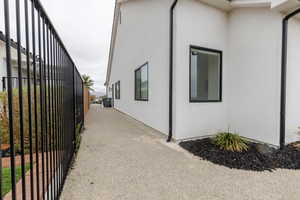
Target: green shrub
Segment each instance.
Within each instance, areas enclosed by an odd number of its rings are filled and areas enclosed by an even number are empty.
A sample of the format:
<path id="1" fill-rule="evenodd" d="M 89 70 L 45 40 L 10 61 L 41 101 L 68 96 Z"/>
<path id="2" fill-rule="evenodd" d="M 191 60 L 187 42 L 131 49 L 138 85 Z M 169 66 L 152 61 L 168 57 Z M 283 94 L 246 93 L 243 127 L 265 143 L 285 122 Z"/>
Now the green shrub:
<path id="1" fill-rule="evenodd" d="M 216 145 L 221 149 L 234 152 L 239 152 L 246 151 L 248 150 L 248 146 L 246 141 L 240 136 L 238 134 L 234 134 L 229 132 L 223 132 L 225 133 L 220 133 L 213 139 L 213 143 Z"/>
<path id="2" fill-rule="evenodd" d="M 10 144 L 9 139 L 10 138 L 9 131 L 9 126 L 8 103 L 8 93 L 5 91 L 0 92 L 0 135 L 2 144 Z M 13 106 L 13 128 L 14 126 L 13 132 L 14 137 L 15 149 L 16 153 L 20 153 L 21 149 L 20 126 L 19 93 L 19 90 L 16 88 L 12 90 Z M 24 87 L 22 92 L 23 96 L 23 123 L 25 154 L 29 153 L 30 132 L 29 129 L 30 124 L 29 121 L 29 113 L 28 94 L 27 89 L 28 88 Z M 32 134 L 33 150 L 35 150 L 36 141 L 35 138 L 35 132 L 36 128 L 39 135 L 41 134 L 41 127 L 39 122 L 41 121 L 40 114 L 40 110 L 41 108 L 39 98 L 40 98 L 39 91 L 39 86 L 37 89 L 37 123 L 37 127 L 34 118 L 34 98 L 33 87 L 31 93 L 31 120 Z M 49 127 L 52 123 L 47 123 Z M 39 147 L 41 142 L 39 141 Z"/>

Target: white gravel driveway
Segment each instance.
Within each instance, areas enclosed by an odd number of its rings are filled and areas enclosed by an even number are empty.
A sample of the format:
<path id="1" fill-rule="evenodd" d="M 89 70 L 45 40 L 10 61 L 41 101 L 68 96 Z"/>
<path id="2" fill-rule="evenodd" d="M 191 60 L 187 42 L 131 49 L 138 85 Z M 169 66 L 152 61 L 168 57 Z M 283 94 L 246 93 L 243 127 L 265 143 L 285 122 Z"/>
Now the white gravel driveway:
<path id="1" fill-rule="evenodd" d="M 286 170 L 278 170 L 274 172 L 253 172 L 230 169 L 201 160 L 180 149 L 176 144 L 166 144 L 163 136 L 154 130 L 112 109 L 102 109 L 98 106 L 92 105 L 86 120 L 86 127 L 77 160 L 67 179 L 61 198 L 65 200 L 228 200 L 300 200 L 300 171 Z"/>

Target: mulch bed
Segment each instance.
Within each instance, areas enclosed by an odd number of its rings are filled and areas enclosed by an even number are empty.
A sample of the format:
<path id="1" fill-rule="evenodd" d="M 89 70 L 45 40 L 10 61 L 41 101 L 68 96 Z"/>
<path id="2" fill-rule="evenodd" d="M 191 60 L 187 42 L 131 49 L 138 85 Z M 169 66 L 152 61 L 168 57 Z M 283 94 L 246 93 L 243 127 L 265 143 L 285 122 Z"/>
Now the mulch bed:
<path id="1" fill-rule="evenodd" d="M 300 169 L 300 148 L 298 144 L 300 144 L 299 142 L 297 143 L 295 143 L 287 145 L 284 149 L 280 150 L 278 150 L 273 154 L 273 158 L 276 159 L 277 168 L 294 169 Z"/>
<path id="2" fill-rule="evenodd" d="M 300 169 L 300 148 L 297 148 L 295 144 L 291 144 L 287 146 L 282 150 L 272 149 L 271 153 L 262 153 L 258 150 L 257 145 L 259 144 L 248 142 L 249 147 L 248 151 L 242 152 L 234 152 L 222 150 L 217 146 L 213 144 L 210 138 L 205 139 L 190 141 L 181 142 L 179 145 L 196 156 L 203 158 L 201 159 L 207 160 L 216 164 L 225 166 L 230 168 L 247 170 L 258 171 L 264 171 L 266 170 L 271 171 L 277 168 L 292 169 Z"/>

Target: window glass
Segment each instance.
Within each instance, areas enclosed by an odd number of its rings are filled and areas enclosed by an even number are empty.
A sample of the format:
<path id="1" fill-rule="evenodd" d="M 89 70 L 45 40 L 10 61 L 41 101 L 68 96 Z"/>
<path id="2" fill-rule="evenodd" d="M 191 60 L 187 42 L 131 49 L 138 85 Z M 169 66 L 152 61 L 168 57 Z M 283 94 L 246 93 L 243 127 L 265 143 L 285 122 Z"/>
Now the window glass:
<path id="1" fill-rule="evenodd" d="M 141 99 L 141 95 L 140 91 L 141 85 L 141 71 L 139 70 L 138 69 L 135 73 L 135 98 L 137 99 Z"/>
<path id="2" fill-rule="evenodd" d="M 199 48 L 191 48 L 190 69 L 190 100 L 196 102 L 217 101 L 221 101 L 221 57 L 221 52 L 214 50 L 210 50 Z"/>
<path id="3" fill-rule="evenodd" d="M 138 100 L 148 100 L 148 63 L 146 63 L 135 71 L 135 99 Z"/>
<path id="4" fill-rule="evenodd" d="M 115 85 L 115 95 L 116 99 L 120 99 L 120 81 L 118 81 Z"/>
<path id="5" fill-rule="evenodd" d="M 141 68 L 141 98 L 144 99 L 148 99 L 148 65 L 145 65 L 145 66 Z"/>

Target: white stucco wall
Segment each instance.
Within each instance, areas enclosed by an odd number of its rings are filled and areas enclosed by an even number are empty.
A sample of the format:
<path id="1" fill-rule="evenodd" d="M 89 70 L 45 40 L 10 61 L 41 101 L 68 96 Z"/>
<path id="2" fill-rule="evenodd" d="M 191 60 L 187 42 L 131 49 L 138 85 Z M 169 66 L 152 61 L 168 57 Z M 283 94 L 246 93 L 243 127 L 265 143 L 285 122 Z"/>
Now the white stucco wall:
<path id="1" fill-rule="evenodd" d="M 230 54 L 229 77 L 230 82 L 229 99 L 229 105 L 228 109 L 230 125 L 231 129 L 246 137 L 278 145 L 279 143 L 280 81 L 281 57 L 281 22 L 282 16 L 276 12 L 271 12 L 269 8 L 245 8 L 243 9 L 236 9 L 230 13 L 229 24 L 229 44 Z"/>
<path id="2" fill-rule="evenodd" d="M 187 0 L 185 1 L 179 1 L 179 2 L 176 8 L 175 31 L 175 39 L 176 43 L 175 48 L 175 61 L 174 70 L 175 68 L 174 79 L 175 87 L 174 92 L 175 104 L 174 109 L 175 113 L 174 120 L 174 135 L 176 139 L 188 138 L 215 134 L 217 131 L 226 130 L 228 125 L 227 110 L 228 98 L 227 94 L 228 86 L 228 58 L 227 42 L 228 22 L 228 18 L 226 13 L 220 10 L 203 4 L 193 0 Z M 219 50 L 223 51 L 223 101 L 214 103 L 189 103 L 189 51 L 190 45 L 192 45 Z"/>
<path id="3" fill-rule="evenodd" d="M 215 134 L 220 131 L 232 131 L 246 137 L 276 145 L 279 145 L 280 111 L 280 89 L 282 14 L 267 8 L 237 8 L 228 13 L 221 10 L 193 0 L 179 1 L 175 11 L 175 21 L 174 38 L 175 42 L 174 67 L 174 130 L 173 135 L 175 139 L 184 139 Z M 115 107 L 125 113 L 164 133 L 168 134 L 168 112 L 169 48 L 169 9 L 172 1 L 167 0 L 163 1 L 158 0 L 144 1 L 131 1 L 122 5 L 122 24 L 119 25 L 114 54 L 110 84 L 121 81 L 121 100 L 115 100 Z M 222 102 L 208 103 L 189 103 L 189 51 L 190 45 L 214 49 L 223 51 Z M 298 76 L 300 59 L 298 50 L 300 46 L 300 21 L 291 20 L 289 33 L 287 87 L 287 106 L 286 141 L 290 142 L 300 139 L 296 134 L 300 125 L 300 80 Z M 134 70 L 146 62 L 149 62 L 149 102 L 134 101 Z"/>
<path id="4" fill-rule="evenodd" d="M 1 41 L 0 42 L 0 91 L 2 91 L 3 86 L 2 81 L 2 77 L 5 76 L 6 76 L 6 66 L 5 59 L 3 58 L 7 57 L 5 55 L 5 43 Z"/>
<path id="5" fill-rule="evenodd" d="M 300 135 L 298 134 L 300 125 L 300 58 L 299 54 L 300 44 L 300 21 L 296 20 L 289 20 L 288 47 L 288 52 L 287 75 L 287 93 L 286 106 L 287 104 L 286 111 L 286 141 L 287 143 L 295 141 L 300 139 Z"/>
<path id="6" fill-rule="evenodd" d="M 6 60 L 6 50 L 5 43 L 2 41 L 0 41 L 0 90 L 1 92 L 3 88 L 2 77 L 7 77 Z M 18 77 L 18 73 L 17 56 L 17 52 L 16 48 L 12 47 L 11 48 L 11 55 L 12 65 L 11 69 L 12 77 Z M 22 75 L 23 77 L 27 77 L 27 73 L 26 56 L 23 52 L 21 56 L 22 60 Z M 12 87 L 15 88 L 17 87 L 18 83 L 17 79 L 13 79 Z M 27 85 L 27 81 L 25 80 L 23 80 L 23 87 L 26 87 Z M 31 73 L 32 75 L 30 76 L 33 76 L 33 72 Z M 32 71 L 32 67 L 31 65 L 31 69 Z"/>
<path id="7" fill-rule="evenodd" d="M 120 80 L 121 84 L 121 100 L 115 100 L 115 108 L 152 127 L 166 134 L 168 133 L 168 94 L 169 68 L 168 58 L 169 25 L 169 10 L 172 0 L 142 0 L 140 1 L 130 1 L 121 5 L 121 13 L 122 23 L 118 26 L 118 30 L 114 52 L 114 56 L 112 66 L 112 71 L 109 86 Z M 146 62 L 149 62 L 149 101 L 134 101 L 134 70 Z"/>

